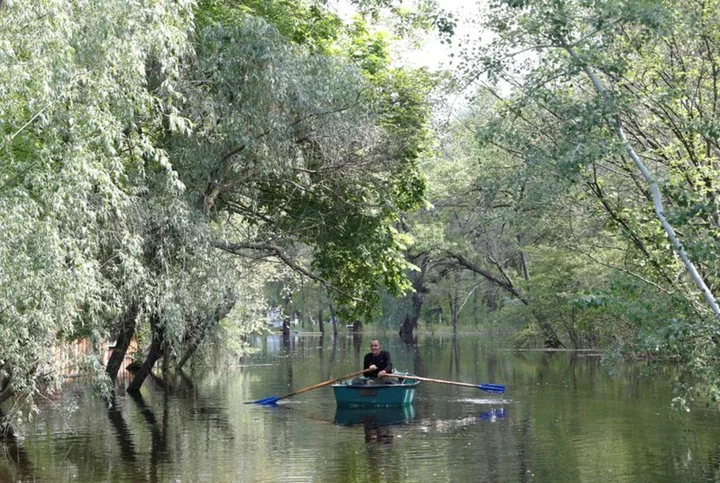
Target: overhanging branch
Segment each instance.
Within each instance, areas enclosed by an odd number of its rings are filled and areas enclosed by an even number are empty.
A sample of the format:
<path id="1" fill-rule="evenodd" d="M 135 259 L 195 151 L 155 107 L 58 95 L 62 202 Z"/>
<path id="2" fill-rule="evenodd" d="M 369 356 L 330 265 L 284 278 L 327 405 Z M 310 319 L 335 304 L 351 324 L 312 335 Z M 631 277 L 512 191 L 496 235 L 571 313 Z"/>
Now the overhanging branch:
<path id="1" fill-rule="evenodd" d="M 318 282 L 329 289 L 347 298 L 356 302 L 362 302 L 362 300 L 349 294 L 318 275 L 314 274 L 305 268 L 297 264 L 286 255 L 280 246 L 264 243 L 247 242 L 239 243 L 234 243 L 214 242 L 213 246 L 226 252 L 237 255 L 244 256 L 243 250 L 253 250 L 266 252 L 268 256 L 272 256 L 278 258 L 287 266 L 298 273 Z"/>
<path id="2" fill-rule="evenodd" d="M 507 291 L 513 295 L 526 305 L 530 305 L 529 300 L 518 290 L 513 286 L 511 282 L 503 280 L 499 278 L 490 272 L 480 267 L 468 260 L 462 255 L 454 253 L 448 253 L 449 257 L 454 259 L 462 266 L 484 277 L 491 282 Z"/>

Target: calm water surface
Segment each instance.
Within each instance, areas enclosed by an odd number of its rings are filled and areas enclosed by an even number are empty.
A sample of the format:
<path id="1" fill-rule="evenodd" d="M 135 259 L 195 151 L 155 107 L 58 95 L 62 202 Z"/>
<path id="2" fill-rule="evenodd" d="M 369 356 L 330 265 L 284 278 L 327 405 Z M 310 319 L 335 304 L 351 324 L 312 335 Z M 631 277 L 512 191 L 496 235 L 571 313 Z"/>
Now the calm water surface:
<path id="1" fill-rule="evenodd" d="M 157 381 L 148 381 L 138 397 L 120 393 L 111 411 L 82 384 L 74 383 L 52 401 L 43 402 L 41 415 L 21 430 L 17 441 L 0 444 L 0 481 L 155 482 L 512 482 L 535 481 L 568 482 L 645 482 L 720 481 L 720 418 L 716 411 L 699 407 L 684 415 L 671 410 L 672 388 L 664 376 L 643 377 L 641 365 L 622 366 L 611 377 L 592 354 L 523 352 L 500 349 L 498 344 L 476 335 L 453 337 L 421 337 L 416 346 L 403 344 L 392 335 L 380 337 L 385 349 L 390 350 L 397 368 L 428 377 L 476 383 L 506 384 L 505 395 L 484 393 L 476 389 L 425 383 L 418 388 L 414 405 L 405 409 L 337 410 L 330 386 L 284 400 L 277 408 L 242 403 L 286 393 L 360 369 L 371 339 L 342 335 L 334 342 L 332 337 L 296 336 L 286 343 L 276 336 L 256 340 L 259 352 L 234 371 L 196 373 L 176 378 L 168 391 Z"/>

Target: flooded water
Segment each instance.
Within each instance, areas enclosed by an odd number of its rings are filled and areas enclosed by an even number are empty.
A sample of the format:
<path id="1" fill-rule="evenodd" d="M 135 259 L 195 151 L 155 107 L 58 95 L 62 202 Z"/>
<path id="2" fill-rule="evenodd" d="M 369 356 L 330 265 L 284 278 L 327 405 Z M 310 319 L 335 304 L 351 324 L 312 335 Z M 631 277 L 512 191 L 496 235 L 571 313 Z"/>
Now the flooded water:
<path id="1" fill-rule="evenodd" d="M 695 408 L 687 415 L 671 410 L 672 388 L 664 376 L 643 377 L 641 364 L 621 367 L 610 377 L 594 355 L 563 352 L 516 352 L 476 335 L 421 338 L 416 345 L 404 345 L 394 335 L 380 336 L 384 348 L 391 351 L 396 368 L 436 379 L 507 385 L 506 394 L 485 393 L 477 389 L 424 382 L 418 387 L 414 404 L 405 408 L 337 409 L 330 386 L 283 400 L 276 408 L 243 403 L 270 396 L 278 396 L 360 369 L 371 339 L 341 335 L 335 342 L 331 337 L 295 336 L 285 345 L 279 336 L 256 340 L 260 351 L 236 370 L 196 373 L 174 379 L 169 389 L 150 379 L 139 396 L 132 397 L 121 391 L 111 411 L 82 384 L 75 382 L 53 400 L 43 402 L 41 414 L 19 432 L 18 440 L 0 445 L 6 456 L 0 459 L 0 481 L 91 482 L 511 482 L 534 481 L 571 482 L 645 482 L 720 481 L 720 415 L 713 409 Z"/>

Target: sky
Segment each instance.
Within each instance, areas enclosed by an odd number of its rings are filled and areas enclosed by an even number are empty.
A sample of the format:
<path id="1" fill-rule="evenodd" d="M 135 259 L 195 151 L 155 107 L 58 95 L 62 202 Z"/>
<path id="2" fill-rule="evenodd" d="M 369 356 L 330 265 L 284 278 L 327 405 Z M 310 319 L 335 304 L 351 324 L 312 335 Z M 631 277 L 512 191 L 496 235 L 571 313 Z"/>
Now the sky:
<path id="1" fill-rule="evenodd" d="M 457 22 L 452 45 L 441 44 L 438 36 L 433 33 L 428 34 L 420 48 L 412 48 L 407 41 L 397 45 L 395 53 L 400 63 L 413 67 L 427 67 L 433 69 L 451 69 L 453 60 L 451 53 L 458 55 L 458 46 L 462 44 L 465 37 L 477 36 L 478 26 L 470 22 L 473 18 L 477 18 L 480 8 L 477 4 L 486 4 L 485 0 L 438 0 L 440 7 L 447 12 L 452 12 Z M 352 17 L 354 9 L 348 0 L 333 0 L 327 3 L 342 17 L 348 19 Z M 410 6 L 415 2 L 407 0 L 403 0 L 402 5 Z"/>

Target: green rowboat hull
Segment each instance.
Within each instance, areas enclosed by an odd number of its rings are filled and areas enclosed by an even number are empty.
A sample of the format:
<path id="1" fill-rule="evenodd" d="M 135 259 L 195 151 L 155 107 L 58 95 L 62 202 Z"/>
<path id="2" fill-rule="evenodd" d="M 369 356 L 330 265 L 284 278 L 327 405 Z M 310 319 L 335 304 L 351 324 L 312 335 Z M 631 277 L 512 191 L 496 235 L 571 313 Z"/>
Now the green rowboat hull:
<path id="1" fill-rule="evenodd" d="M 381 406 L 390 407 L 407 406 L 412 404 L 415 395 L 415 391 L 420 382 L 410 382 L 412 383 L 394 384 L 370 384 L 364 385 L 342 384 L 332 385 L 336 401 L 338 407 L 374 407 Z"/>

